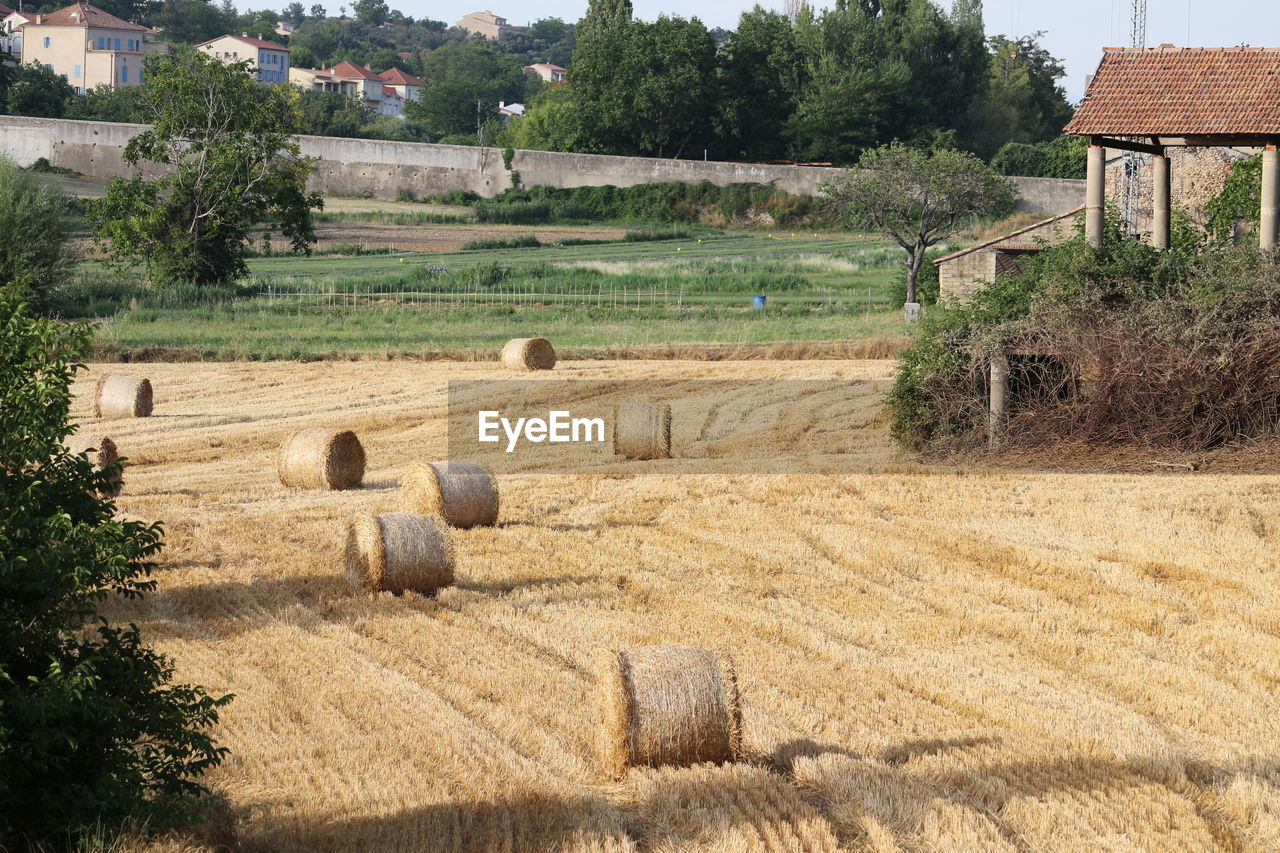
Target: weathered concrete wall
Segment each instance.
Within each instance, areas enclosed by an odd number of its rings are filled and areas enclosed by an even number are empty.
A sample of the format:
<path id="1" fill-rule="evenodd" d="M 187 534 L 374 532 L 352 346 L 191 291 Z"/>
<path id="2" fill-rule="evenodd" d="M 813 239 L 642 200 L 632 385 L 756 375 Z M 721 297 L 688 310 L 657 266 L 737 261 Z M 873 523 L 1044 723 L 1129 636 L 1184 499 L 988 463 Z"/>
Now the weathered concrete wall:
<path id="1" fill-rule="evenodd" d="M 302 153 L 319 160 L 310 188 L 332 194 L 395 198 L 401 188 L 420 197 L 453 190 L 470 190 L 488 198 L 511 187 L 511 173 L 506 170 L 500 149 L 322 137 L 300 137 Z M 815 195 L 820 182 L 835 172 L 830 168 L 622 157 L 522 150 L 516 152 L 512 164 L 523 186 L 572 187 L 606 185 L 623 186 L 670 181 L 697 182 L 706 180 L 719 185 L 744 182 L 771 183 L 790 193 Z M 123 147 L 146 126 L 138 125 L 0 116 L 0 149 L 26 166 L 43 156 L 53 164 L 95 177 L 110 178 L 134 173 L 122 160 Z M 1084 181 L 1014 178 L 1019 194 L 1018 208 L 1054 214 L 1079 206 L 1083 201 Z"/>

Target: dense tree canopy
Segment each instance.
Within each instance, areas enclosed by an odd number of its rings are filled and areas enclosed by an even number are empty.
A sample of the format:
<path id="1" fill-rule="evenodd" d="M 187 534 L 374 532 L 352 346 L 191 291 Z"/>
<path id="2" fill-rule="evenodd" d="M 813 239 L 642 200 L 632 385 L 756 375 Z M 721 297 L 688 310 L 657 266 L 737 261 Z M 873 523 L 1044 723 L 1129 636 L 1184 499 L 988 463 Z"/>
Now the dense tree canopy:
<path id="1" fill-rule="evenodd" d="M 305 251 L 314 238 L 310 209 L 321 204 L 319 196 L 304 189 L 312 164 L 301 156 L 294 135 L 300 126 L 299 91 L 288 86 L 260 86 L 249 73 L 246 61 L 226 64 L 199 51 L 169 56 L 148 56 L 142 101 L 152 127 L 129 140 L 124 157 L 131 166 L 146 162 L 166 165 L 170 173 L 152 180 L 141 175 L 112 180 L 105 198 L 95 203 L 89 214 L 98 240 L 108 244 L 115 261 L 144 261 L 156 283 L 189 282 L 204 284 L 232 279 L 246 272 L 245 259 L 248 230 L 261 222 L 273 222 L 297 250 Z"/>

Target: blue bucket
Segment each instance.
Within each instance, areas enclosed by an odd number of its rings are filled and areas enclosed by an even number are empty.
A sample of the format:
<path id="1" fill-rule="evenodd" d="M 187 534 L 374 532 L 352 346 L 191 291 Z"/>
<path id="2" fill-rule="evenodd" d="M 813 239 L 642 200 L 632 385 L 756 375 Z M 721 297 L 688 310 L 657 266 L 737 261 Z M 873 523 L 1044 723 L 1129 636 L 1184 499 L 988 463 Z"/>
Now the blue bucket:
<path id="1" fill-rule="evenodd" d="M 763 295 L 758 295 L 753 297 L 753 309 L 763 309 L 766 305 L 767 297 Z"/>

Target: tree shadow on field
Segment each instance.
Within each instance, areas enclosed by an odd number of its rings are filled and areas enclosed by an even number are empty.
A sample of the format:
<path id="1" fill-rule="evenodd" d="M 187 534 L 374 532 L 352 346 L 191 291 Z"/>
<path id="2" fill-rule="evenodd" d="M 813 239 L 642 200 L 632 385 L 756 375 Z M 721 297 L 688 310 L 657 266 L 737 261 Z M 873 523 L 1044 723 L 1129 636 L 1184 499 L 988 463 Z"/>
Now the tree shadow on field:
<path id="1" fill-rule="evenodd" d="M 445 853 L 496 853 L 500 851 L 538 853 L 589 848 L 607 853 L 635 850 L 626 834 L 623 814 L 601 797 L 533 793 L 467 802 L 448 802 L 412 807 L 388 814 L 311 818 L 272 814 L 266 821 L 267 827 L 257 838 L 242 838 L 242 848 L 249 851 L 316 851 L 322 853 L 370 853 L 389 851 Z"/>
<path id="2" fill-rule="evenodd" d="M 1247 836 L 1218 803 L 1218 795 L 1240 776 L 1258 776 L 1280 793 L 1280 758 L 1259 756 L 1224 765 L 1169 756 L 1115 760 L 1087 757 L 988 763 L 976 756 L 972 765 L 957 767 L 953 763 L 918 773 L 906 766 L 912 758 L 999 742 L 999 738 L 977 737 L 946 740 L 916 740 L 883 750 L 878 756 L 863 755 L 839 746 L 800 740 L 781 744 L 772 755 L 779 768 L 796 773 L 821 797 L 828 791 L 865 791 L 865 796 L 853 804 L 890 826 L 919 827 L 941 799 L 985 816 L 999 833 L 1017 849 L 1027 849 L 1016 827 L 1006 826 L 1000 817 L 1011 802 L 1018 800 L 1037 808 L 1064 808 L 1053 802 L 1055 794 L 1069 794 L 1072 801 L 1084 795 L 1090 802 L 1130 808 L 1137 801 L 1128 793 L 1138 788 L 1163 787 L 1187 803 L 1215 839 L 1227 839 L 1226 849 L 1245 849 Z M 811 767 L 795 766 L 808 759 L 819 763 Z M 1152 820 L 1164 827 L 1163 819 L 1153 813 Z"/>

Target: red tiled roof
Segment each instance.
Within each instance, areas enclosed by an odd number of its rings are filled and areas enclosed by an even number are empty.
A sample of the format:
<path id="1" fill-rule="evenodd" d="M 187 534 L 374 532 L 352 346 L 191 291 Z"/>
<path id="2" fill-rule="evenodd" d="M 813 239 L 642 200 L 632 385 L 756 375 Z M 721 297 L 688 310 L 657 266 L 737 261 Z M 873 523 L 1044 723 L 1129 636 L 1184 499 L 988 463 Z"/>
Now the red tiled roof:
<path id="1" fill-rule="evenodd" d="M 382 81 L 392 83 L 396 85 L 400 85 L 424 87 L 425 85 L 423 81 L 397 68 L 392 68 L 378 76 Z"/>
<path id="2" fill-rule="evenodd" d="M 0 17 L 4 17 L 12 13 L 14 10 L 7 7 L 0 3 Z"/>
<path id="3" fill-rule="evenodd" d="M 289 52 L 290 48 L 254 37 L 230 35 L 229 34 L 203 42 L 196 47 L 203 47 L 217 41 L 224 39 L 229 38 L 242 43 L 264 49 L 275 50 Z"/>
<path id="4" fill-rule="evenodd" d="M 391 87 L 383 86 L 382 91 L 383 96 L 390 97 L 399 97 L 399 93 L 395 89 Z"/>
<path id="5" fill-rule="evenodd" d="M 1280 48 L 1164 48 L 1142 49 L 1107 48 L 1082 102 L 1064 131 L 1075 135 L 1176 136 L 1222 134 L 1280 134 Z"/>
<path id="6" fill-rule="evenodd" d="M 344 61 L 327 70 L 327 72 L 335 76 L 344 77 L 354 77 L 373 80 L 379 80 L 380 78 L 373 74 L 369 69 L 350 61 Z"/>
<path id="7" fill-rule="evenodd" d="M 109 29 L 145 31 L 145 27 L 125 21 L 86 3 L 78 3 L 42 16 L 38 25 L 33 21 L 24 27 L 45 26 L 78 27 L 97 27 Z"/>

